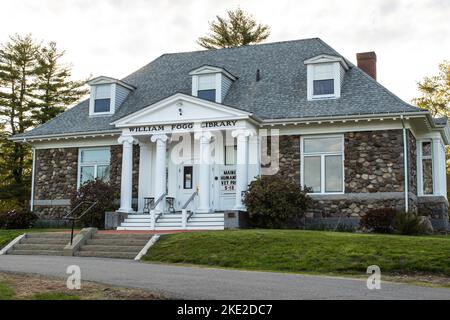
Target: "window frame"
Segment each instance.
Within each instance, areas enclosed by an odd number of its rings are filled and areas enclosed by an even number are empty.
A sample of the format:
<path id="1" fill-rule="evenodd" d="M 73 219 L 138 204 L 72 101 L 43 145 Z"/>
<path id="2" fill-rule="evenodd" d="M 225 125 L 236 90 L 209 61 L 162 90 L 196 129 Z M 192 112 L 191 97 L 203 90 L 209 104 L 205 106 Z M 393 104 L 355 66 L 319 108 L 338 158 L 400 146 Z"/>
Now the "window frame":
<path id="1" fill-rule="evenodd" d="M 417 192 L 419 196 L 425 196 L 423 197 L 431 196 L 436 196 L 435 183 L 435 173 L 434 152 L 434 147 L 432 139 L 424 139 L 422 140 L 417 140 L 416 148 L 417 152 Z M 423 166 L 423 160 L 431 160 L 431 166 L 432 174 L 431 172 L 432 182 L 432 193 L 424 193 Z M 430 143 L 430 156 L 424 156 L 423 154 L 423 143 Z"/>
<path id="2" fill-rule="evenodd" d="M 345 151 L 344 147 L 345 141 L 343 134 L 331 134 L 327 135 L 309 135 L 301 136 L 300 141 L 300 151 L 301 155 L 300 168 L 300 184 L 302 188 L 305 186 L 304 181 L 305 177 L 304 172 L 305 157 L 312 156 L 320 157 L 321 161 L 320 166 L 320 174 L 321 172 L 320 180 L 321 188 L 320 192 L 311 192 L 307 194 L 312 195 L 328 195 L 345 194 Z M 326 174 L 325 157 L 327 156 L 341 156 L 342 160 L 342 191 L 336 192 L 326 192 Z M 331 152 L 304 152 L 304 139 L 312 139 L 317 138 L 315 139 L 324 138 L 337 138 L 341 139 L 341 151 Z"/>
<path id="3" fill-rule="evenodd" d="M 77 175 L 77 189 L 78 191 L 81 186 L 81 168 L 84 167 L 94 167 L 94 179 L 98 178 L 97 177 L 98 170 L 98 166 L 111 166 L 111 155 L 108 162 L 104 161 L 105 162 L 98 162 L 92 163 L 94 162 L 83 164 L 81 162 L 81 156 L 83 151 L 90 150 L 107 150 L 110 154 L 111 150 L 110 146 L 100 146 L 98 147 L 91 147 L 79 148 L 78 150 L 78 154 Z"/>
<path id="4" fill-rule="evenodd" d="M 340 98 L 341 94 L 341 89 L 343 77 L 343 68 L 339 62 L 335 61 L 326 61 L 318 63 L 307 62 L 307 101 L 323 100 L 332 99 L 336 99 Z M 314 80 L 330 80 L 333 80 L 334 90 L 333 94 L 314 95 Z M 330 77 L 320 79 L 316 79 L 316 68 L 326 64 L 331 64 L 332 72 L 330 73 Z"/>
<path id="5" fill-rule="evenodd" d="M 117 87 L 115 83 L 98 83 L 100 84 L 91 85 L 90 99 L 89 106 L 89 115 L 92 116 L 96 116 L 111 115 L 115 113 L 115 107 L 116 93 Z M 95 101 L 98 100 L 107 99 L 109 98 L 110 100 L 109 111 L 101 112 L 95 112 Z M 97 90 L 98 86 L 109 86 L 109 91 L 110 93 L 108 98 L 101 98 L 97 99 Z"/>

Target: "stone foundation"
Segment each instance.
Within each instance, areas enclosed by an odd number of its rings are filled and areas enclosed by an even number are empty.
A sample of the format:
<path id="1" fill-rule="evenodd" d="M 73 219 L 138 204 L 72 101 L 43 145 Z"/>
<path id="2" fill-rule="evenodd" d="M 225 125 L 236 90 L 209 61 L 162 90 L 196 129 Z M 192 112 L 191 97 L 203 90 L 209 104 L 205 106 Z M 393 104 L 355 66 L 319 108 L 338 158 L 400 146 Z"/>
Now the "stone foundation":
<path id="1" fill-rule="evenodd" d="M 422 197 L 418 197 L 418 210 L 419 214 L 425 216 L 429 216 L 431 220 L 434 230 L 450 230 L 449 225 L 449 214 L 448 216 L 449 203 L 447 199 L 443 196 L 426 196 Z"/>

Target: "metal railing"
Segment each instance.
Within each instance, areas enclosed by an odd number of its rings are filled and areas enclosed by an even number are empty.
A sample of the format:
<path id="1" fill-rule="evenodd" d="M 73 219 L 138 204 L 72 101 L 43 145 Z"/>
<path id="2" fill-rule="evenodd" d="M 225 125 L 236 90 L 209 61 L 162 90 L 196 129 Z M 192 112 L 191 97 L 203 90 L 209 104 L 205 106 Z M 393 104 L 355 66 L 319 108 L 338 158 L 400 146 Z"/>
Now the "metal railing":
<path id="1" fill-rule="evenodd" d="M 189 204 L 193 201 L 198 194 L 198 191 L 195 191 L 189 198 L 183 206 L 182 208 L 183 210 L 187 208 Z M 193 211 L 192 209 L 187 217 L 187 221 L 189 221 L 189 220 L 193 214 L 194 213 L 194 209 Z"/>
<path id="2" fill-rule="evenodd" d="M 75 221 L 79 220 L 83 217 L 96 205 L 97 205 L 98 201 L 93 201 L 95 202 L 89 201 L 82 201 L 73 209 L 65 216 L 62 219 L 71 221 L 71 232 L 70 245 L 72 245 L 73 241 L 74 231 Z M 78 216 L 74 216 L 74 213 L 84 204 L 90 204 L 90 206 L 85 210 L 84 210 L 82 214 Z M 91 218 L 91 220 L 91 226 L 93 223 Z"/>
<path id="3" fill-rule="evenodd" d="M 154 203 L 151 208 L 153 211 L 161 201 L 166 197 L 167 193 L 163 193 Z M 159 212 L 155 218 L 155 224 L 162 215 L 163 213 L 163 210 L 160 212 Z"/>

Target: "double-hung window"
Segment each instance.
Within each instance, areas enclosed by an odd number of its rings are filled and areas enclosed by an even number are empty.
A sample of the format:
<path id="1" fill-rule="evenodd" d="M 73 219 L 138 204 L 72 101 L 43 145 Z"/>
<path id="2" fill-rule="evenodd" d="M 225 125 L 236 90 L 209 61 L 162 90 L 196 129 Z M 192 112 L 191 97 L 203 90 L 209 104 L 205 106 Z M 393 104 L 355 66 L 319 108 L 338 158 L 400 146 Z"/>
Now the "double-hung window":
<path id="1" fill-rule="evenodd" d="M 301 164 L 302 168 L 301 179 L 302 186 L 310 187 L 313 193 L 325 194 L 326 193 L 344 193 L 344 174 L 343 161 L 344 157 L 343 150 L 343 135 L 332 136 L 318 136 L 302 137 L 301 141 L 302 155 Z"/>
<path id="2" fill-rule="evenodd" d="M 434 191 L 433 188 L 433 161 L 432 156 L 433 152 L 432 147 L 432 141 L 421 141 L 419 144 L 419 174 L 419 178 L 422 182 L 418 184 L 421 186 L 422 190 L 420 190 L 423 195 L 432 195 Z"/>
<path id="3" fill-rule="evenodd" d="M 96 179 L 102 180 L 104 182 L 108 182 L 110 174 L 110 147 L 102 147 L 100 148 L 92 148 L 80 149 L 79 154 L 79 164 L 78 187 L 89 181 Z"/>
<path id="4" fill-rule="evenodd" d="M 109 113 L 111 109 L 111 85 L 107 84 L 108 85 L 100 85 L 96 86 L 95 90 L 94 109 L 94 113 Z"/>
<path id="5" fill-rule="evenodd" d="M 215 102 L 216 100 L 216 77 L 215 73 L 210 75 L 202 75 L 198 77 L 198 84 L 197 97 L 207 100 Z"/>
<path id="6" fill-rule="evenodd" d="M 328 97 L 334 96 L 335 91 L 334 90 L 334 71 L 333 64 L 329 63 L 324 64 L 320 64 L 314 65 L 313 82 L 313 97 Z"/>

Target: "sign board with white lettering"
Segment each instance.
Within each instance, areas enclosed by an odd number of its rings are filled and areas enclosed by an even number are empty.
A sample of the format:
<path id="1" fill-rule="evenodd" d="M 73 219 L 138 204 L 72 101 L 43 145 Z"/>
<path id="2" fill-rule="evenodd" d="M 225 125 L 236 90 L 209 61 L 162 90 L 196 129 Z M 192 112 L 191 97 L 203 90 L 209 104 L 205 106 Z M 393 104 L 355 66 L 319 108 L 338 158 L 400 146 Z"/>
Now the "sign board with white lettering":
<path id="1" fill-rule="evenodd" d="M 233 192 L 235 191 L 236 183 L 236 170 L 234 169 L 222 169 L 220 172 L 220 190 L 223 192 Z"/>

